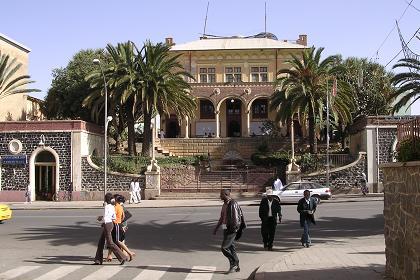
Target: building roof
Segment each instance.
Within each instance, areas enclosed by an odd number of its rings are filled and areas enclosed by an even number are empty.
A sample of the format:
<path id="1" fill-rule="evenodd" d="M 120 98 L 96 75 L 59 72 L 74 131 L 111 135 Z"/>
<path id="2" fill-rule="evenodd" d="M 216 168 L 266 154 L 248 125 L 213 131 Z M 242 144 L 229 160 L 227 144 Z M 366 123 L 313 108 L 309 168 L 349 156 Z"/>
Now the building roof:
<path id="1" fill-rule="evenodd" d="M 1 33 L 0 34 L 0 40 L 6 41 L 8 43 L 28 53 L 32 50 L 30 49 L 24 45 L 15 41 L 12 39 Z"/>
<path id="2" fill-rule="evenodd" d="M 265 49 L 304 49 L 308 47 L 306 46 L 295 43 L 280 41 L 268 38 L 213 38 L 209 39 L 208 38 L 181 44 L 175 45 L 171 47 L 171 51 L 184 51 L 225 50 Z"/>

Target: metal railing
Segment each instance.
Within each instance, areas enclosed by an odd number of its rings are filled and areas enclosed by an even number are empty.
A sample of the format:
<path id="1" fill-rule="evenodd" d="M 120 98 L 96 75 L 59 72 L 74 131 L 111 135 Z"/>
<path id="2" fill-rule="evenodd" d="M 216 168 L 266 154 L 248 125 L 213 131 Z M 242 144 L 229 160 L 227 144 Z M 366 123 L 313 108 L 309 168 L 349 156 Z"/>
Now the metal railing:
<path id="1" fill-rule="evenodd" d="M 413 120 L 412 120 L 398 125 L 397 130 L 397 134 L 398 142 L 400 143 L 405 140 L 413 139 L 413 143 L 417 140 L 415 139 L 420 137 L 420 119 L 418 118 Z"/>

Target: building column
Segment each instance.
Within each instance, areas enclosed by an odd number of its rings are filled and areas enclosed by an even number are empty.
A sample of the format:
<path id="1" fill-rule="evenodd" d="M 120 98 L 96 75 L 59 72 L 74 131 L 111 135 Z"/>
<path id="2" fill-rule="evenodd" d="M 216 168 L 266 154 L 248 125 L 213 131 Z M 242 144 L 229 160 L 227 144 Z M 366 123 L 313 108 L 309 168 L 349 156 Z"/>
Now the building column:
<path id="1" fill-rule="evenodd" d="M 369 192 L 373 192 L 373 187 L 377 182 L 377 175 L 378 177 L 377 170 L 378 170 L 377 161 L 376 156 L 377 158 L 376 143 L 376 134 L 374 130 L 375 129 L 366 129 L 366 143 L 367 165 L 367 178 L 369 190 Z"/>
<path id="2" fill-rule="evenodd" d="M 246 122 L 245 137 L 249 137 L 250 135 L 250 110 L 247 110 L 246 113 Z"/>
<path id="3" fill-rule="evenodd" d="M 185 118 L 185 134 L 184 138 L 189 138 L 189 119 L 187 115 Z"/>
<path id="4" fill-rule="evenodd" d="M 220 132 L 219 134 L 220 129 L 219 118 L 219 111 L 217 111 L 215 112 L 216 116 L 216 138 L 220 138 Z"/>

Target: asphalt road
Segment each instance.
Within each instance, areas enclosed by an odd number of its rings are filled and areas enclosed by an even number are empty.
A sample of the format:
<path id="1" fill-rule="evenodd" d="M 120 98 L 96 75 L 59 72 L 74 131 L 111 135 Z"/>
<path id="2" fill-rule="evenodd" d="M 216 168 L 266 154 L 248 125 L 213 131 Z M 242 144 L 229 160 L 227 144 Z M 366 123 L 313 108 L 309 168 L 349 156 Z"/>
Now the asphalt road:
<path id="1" fill-rule="evenodd" d="M 102 273 L 114 279 L 247 279 L 251 273 L 262 264 L 276 256 L 301 248 L 299 241 L 301 232 L 295 205 L 283 205 L 283 223 L 277 227 L 276 241 L 272 252 L 262 250 L 257 206 L 242 207 L 249 226 L 237 246 L 240 260 L 241 272 L 228 275 L 223 274 L 228 268 L 227 259 L 219 252 L 222 236 L 221 230 L 215 237 L 212 233 L 220 212 L 220 207 L 143 208 L 131 209 L 133 216 L 129 221 L 129 229 L 127 233 L 127 245 L 137 253 L 135 259 L 122 267 L 116 261 L 100 266 L 91 266 L 101 229 L 95 219 L 103 212 L 97 209 L 55 210 L 15 210 L 13 219 L 0 225 L 0 279 L 5 279 L 14 273 L 9 270 L 23 271 L 23 267 L 29 266 L 28 271 L 15 279 L 38 279 L 42 276 L 49 279 L 57 279 L 58 276 L 51 276 L 55 269 L 65 265 L 67 269 L 62 279 L 69 280 L 78 279 L 108 279 Z M 357 237 L 368 239 L 383 235 L 383 201 L 378 201 L 321 204 L 316 214 L 318 224 L 312 229 L 312 243 L 339 242 L 343 239 Z"/>

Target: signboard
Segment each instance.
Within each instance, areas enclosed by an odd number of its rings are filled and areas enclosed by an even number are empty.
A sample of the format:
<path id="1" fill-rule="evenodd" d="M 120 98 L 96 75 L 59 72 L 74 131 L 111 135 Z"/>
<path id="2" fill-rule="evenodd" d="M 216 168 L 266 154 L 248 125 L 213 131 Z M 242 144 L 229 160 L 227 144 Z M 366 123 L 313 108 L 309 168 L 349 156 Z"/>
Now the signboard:
<path id="1" fill-rule="evenodd" d="M 2 165 L 26 165 L 27 163 L 27 156 L 25 155 L 4 155 L 6 156 L 1 156 L 1 161 Z"/>

